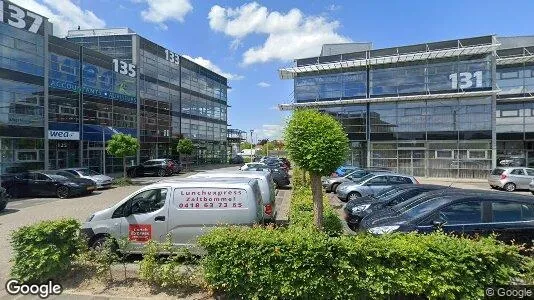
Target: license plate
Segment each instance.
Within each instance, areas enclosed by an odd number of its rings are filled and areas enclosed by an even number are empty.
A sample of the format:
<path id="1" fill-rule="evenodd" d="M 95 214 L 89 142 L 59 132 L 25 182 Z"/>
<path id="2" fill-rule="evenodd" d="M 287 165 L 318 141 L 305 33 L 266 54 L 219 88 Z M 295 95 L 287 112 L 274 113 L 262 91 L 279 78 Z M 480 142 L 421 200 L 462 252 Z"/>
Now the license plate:
<path id="1" fill-rule="evenodd" d="M 94 186 L 91 186 L 87 187 L 87 190 L 93 190 L 96 188 Z"/>

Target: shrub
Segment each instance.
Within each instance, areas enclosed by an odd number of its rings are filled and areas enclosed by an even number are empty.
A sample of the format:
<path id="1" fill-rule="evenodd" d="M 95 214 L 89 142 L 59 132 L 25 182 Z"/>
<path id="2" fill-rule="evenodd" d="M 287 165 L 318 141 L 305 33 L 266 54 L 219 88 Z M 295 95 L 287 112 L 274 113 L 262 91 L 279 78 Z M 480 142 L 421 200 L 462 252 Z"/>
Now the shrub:
<path id="1" fill-rule="evenodd" d="M 289 220 L 291 226 L 302 228 L 314 228 L 313 219 L 313 212 L 312 193 L 310 188 L 301 187 L 299 188 L 294 188 L 291 198 Z M 339 217 L 330 204 L 327 197 L 323 194 L 324 218 L 324 232 L 330 236 L 338 236 L 342 234 L 343 228 L 341 221 Z"/>
<path id="2" fill-rule="evenodd" d="M 80 227 L 80 223 L 73 219 L 60 219 L 62 220 L 44 221 L 28 226 L 21 227 L 12 233 L 12 239 L 11 243 L 14 251 L 14 257 L 12 258 L 13 266 L 11 270 L 11 276 L 24 282 L 33 283 L 41 283 L 52 279 L 56 279 L 65 274 L 71 265 L 74 258 L 79 252 L 85 242 L 78 234 Z"/>
<path id="3" fill-rule="evenodd" d="M 241 228 L 231 227 L 217 229 L 199 239 L 199 243 L 208 251 L 202 263 L 206 282 L 214 289 L 226 292 L 230 299 L 241 297 L 248 299 L 370 299 L 402 296 L 411 298 L 420 297 L 451 299 L 474 299 L 483 298 L 484 288 L 489 285 L 508 284 L 519 277 L 523 258 L 515 247 L 505 245 L 492 238 L 483 238 L 476 240 L 452 237 L 441 233 L 427 235 L 409 234 L 400 234 L 380 236 L 362 235 L 329 238 L 324 234 L 315 230 L 290 228 L 284 229 Z"/>
<path id="4" fill-rule="evenodd" d="M 118 177 L 120 178 L 116 178 L 113 180 L 113 184 L 117 186 L 128 186 L 133 185 L 131 178 L 127 177 Z"/>
<path id="5" fill-rule="evenodd" d="M 297 167 L 294 167 L 292 173 L 292 185 L 294 189 L 296 189 L 304 187 L 310 188 L 311 186 L 309 180 L 308 176 L 305 176 L 305 172 L 301 169 Z"/>

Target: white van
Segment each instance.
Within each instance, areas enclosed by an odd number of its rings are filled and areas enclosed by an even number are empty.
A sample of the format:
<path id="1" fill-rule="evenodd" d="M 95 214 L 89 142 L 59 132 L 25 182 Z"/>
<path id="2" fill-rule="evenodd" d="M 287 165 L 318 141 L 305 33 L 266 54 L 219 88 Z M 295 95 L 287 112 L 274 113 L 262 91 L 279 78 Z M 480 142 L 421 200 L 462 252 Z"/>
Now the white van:
<path id="1" fill-rule="evenodd" d="M 260 189 L 262 196 L 264 208 L 264 219 L 270 221 L 275 221 L 275 185 L 270 172 L 268 171 L 252 171 L 248 172 L 236 171 L 231 171 L 229 172 L 204 172 L 189 176 L 186 178 L 204 178 L 208 179 L 225 178 L 231 179 L 238 178 L 244 178 L 257 179 Z"/>
<path id="2" fill-rule="evenodd" d="M 242 178 L 237 178 L 233 180 L 216 180 L 208 181 L 200 179 L 187 179 L 167 181 L 162 181 L 142 188 L 111 207 L 95 213 L 82 225 L 82 232 L 89 240 L 89 245 L 93 247 L 100 245 L 109 237 L 119 240 L 127 238 L 130 243 L 128 252 L 141 252 L 144 244 L 150 240 L 163 242 L 170 234 L 173 244 L 178 247 L 195 245 L 197 237 L 205 233 L 216 226 L 223 225 L 243 225 L 248 226 L 263 222 L 263 206 L 260 188 L 256 179 Z"/>

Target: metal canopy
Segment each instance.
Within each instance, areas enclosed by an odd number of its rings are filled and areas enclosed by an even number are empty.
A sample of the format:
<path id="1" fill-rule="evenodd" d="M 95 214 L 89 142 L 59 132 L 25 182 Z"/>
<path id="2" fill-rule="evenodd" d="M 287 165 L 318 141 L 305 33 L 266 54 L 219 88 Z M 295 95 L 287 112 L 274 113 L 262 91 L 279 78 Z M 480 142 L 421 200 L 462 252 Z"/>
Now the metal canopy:
<path id="1" fill-rule="evenodd" d="M 497 58 L 496 61 L 497 65 L 519 64 L 521 63 L 534 62 L 534 55 L 525 55 L 521 56 L 511 57 L 501 58 Z"/>
<path id="2" fill-rule="evenodd" d="M 404 54 L 400 54 L 381 57 L 376 57 L 354 60 L 334 62 L 335 63 L 316 64 L 303 66 L 283 68 L 279 69 L 279 75 L 281 79 L 291 79 L 295 78 L 297 74 L 347 68 L 355 67 L 368 66 L 387 64 L 402 62 L 416 61 L 448 57 L 452 57 L 477 54 L 486 53 L 496 50 L 500 45 L 499 43 L 490 44 L 471 46 L 460 46 L 456 48 L 436 50 L 428 50 L 424 52 L 419 52 Z"/>
<path id="3" fill-rule="evenodd" d="M 321 107 L 329 107 L 346 105 L 372 103 L 390 102 L 401 101 L 409 101 L 433 99 L 445 99 L 465 97 L 490 96 L 499 93 L 501 90 L 492 90 L 488 91 L 479 91 L 450 93 L 432 94 L 411 95 L 403 96 L 380 97 L 374 98 L 367 98 L 351 99 L 327 101 L 322 101 L 298 103 L 279 104 L 278 106 L 279 110 L 284 111 L 293 110 L 298 108 Z"/>

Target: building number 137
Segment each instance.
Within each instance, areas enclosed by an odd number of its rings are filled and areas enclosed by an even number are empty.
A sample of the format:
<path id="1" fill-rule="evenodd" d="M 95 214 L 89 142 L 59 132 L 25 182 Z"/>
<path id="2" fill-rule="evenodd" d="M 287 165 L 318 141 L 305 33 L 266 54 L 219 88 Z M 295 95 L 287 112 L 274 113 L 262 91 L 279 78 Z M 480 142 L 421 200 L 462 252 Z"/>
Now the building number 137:
<path id="1" fill-rule="evenodd" d="M 467 89 L 473 87 L 474 84 L 477 88 L 483 86 L 482 78 L 483 74 L 482 71 L 477 71 L 472 73 L 468 72 L 454 73 L 449 75 L 449 79 L 451 80 L 451 88 L 454 89 L 460 88 L 461 89 Z"/>

